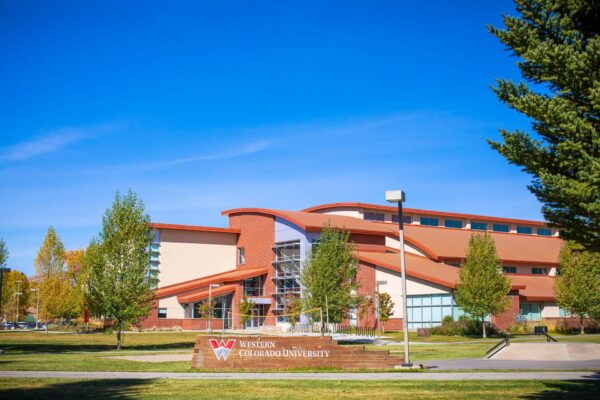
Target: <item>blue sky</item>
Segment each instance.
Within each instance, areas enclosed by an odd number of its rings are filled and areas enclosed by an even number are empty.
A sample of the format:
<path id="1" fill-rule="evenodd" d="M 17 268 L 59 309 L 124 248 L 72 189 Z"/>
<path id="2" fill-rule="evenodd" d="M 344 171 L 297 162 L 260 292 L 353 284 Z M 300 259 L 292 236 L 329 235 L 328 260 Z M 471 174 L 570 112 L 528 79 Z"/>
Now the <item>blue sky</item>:
<path id="1" fill-rule="evenodd" d="M 525 187 L 531 179 L 488 147 L 485 138 L 498 138 L 498 128 L 529 128 L 529 122 L 499 102 L 489 88 L 496 77 L 519 79 L 516 61 L 486 29 L 486 24 L 500 25 L 502 13 L 515 14 L 512 1 L 348 2 L 198 2 L 60 2 L 24 2 L 0 0 L 0 233 L 10 249 L 9 266 L 32 274 L 35 255 L 49 226 L 54 225 L 68 248 L 81 248 L 99 231 L 102 213 L 110 205 L 116 191 L 130 188 L 143 198 L 153 221 L 224 226 L 227 222 L 219 212 L 230 207 L 257 206 L 292 210 L 332 201 L 383 202 L 384 190 L 404 188 L 410 207 L 535 219 L 540 219 L 540 205 Z"/>

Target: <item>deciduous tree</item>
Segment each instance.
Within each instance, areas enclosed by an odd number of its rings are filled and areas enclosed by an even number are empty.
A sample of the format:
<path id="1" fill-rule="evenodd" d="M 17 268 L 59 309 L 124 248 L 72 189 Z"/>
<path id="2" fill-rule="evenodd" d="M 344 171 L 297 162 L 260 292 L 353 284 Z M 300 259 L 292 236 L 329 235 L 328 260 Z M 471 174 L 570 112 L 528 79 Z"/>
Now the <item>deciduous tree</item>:
<path id="1" fill-rule="evenodd" d="M 579 317 L 581 334 L 584 334 L 584 318 L 589 317 L 600 318 L 600 254 L 596 252 L 585 251 L 582 246 L 573 242 L 565 242 L 560 253 L 560 273 L 555 282 L 555 288 L 558 304 L 572 315 Z"/>
<path id="2" fill-rule="evenodd" d="M 153 233 L 150 227 L 150 217 L 144 212 L 144 204 L 130 190 L 127 195 L 121 196 L 117 193 L 111 208 L 107 210 L 103 218 L 102 229 L 97 239 L 93 240 L 86 258 L 90 265 L 90 274 L 88 296 L 93 307 L 92 311 L 97 315 L 111 319 L 117 332 L 117 350 L 122 348 L 123 331 L 133 324 L 137 324 L 143 318 L 147 316 L 152 307 L 156 279 L 150 273 L 150 257 L 149 248 L 153 239 Z"/>
<path id="3" fill-rule="evenodd" d="M 393 315 L 393 311 L 395 304 L 392 300 L 390 294 L 384 292 L 379 294 L 379 309 L 380 319 L 385 331 L 385 322 L 389 320 L 389 318 Z"/>
<path id="4" fill-rule="evenodd" d="M 519 59 L 518 66 L 526 82 L 515 83 L 509 80 L 499 79 L 494 90 L 500 100 L 532 120 L 535 135 L 519 130 L 500 130 L 504 142 L 490 141 L 491 146 L 499 152 L 510 162 L 519 166 L 533 177 L 529 190 L 544 204 L 542 210 L 545 218 L 560 229 L 563 237 L 578 242 L 590 251 L 600 251 L 600 114 L 600 0 L 516 0 L 517 16 L 504 16 L 505 29 L 490 27 L 490 31 Z"/>
<path id="5" fill-rule="evenodd" d="M 304 289 L 303 293 L 306 309 L 321 308 L 325 316 L 326 302 L 330 321 L 338 323 L 347 318 L 351 307 L 356 306 L 359 300 L 356 295 L 359 284 L 355 277 L 358 271 L 358 261 L 353 256 L 354 244 L 349 242 L 349 232 L 329 225 L 325 225 L 321 234 L 319 243 L 309 254 L 304 264 L 301 280 Z"/>
<path id="6" fill-rule="evenodd" d="M 24 320 L 29 306 L 30 298 L 30 285 L 27 277 L 24 273 L 14 270 L 4 274 L 4 285 L 2 293 L 2 309 L 4 320 L 16 321 L 17 317 L 17 302 L 18 304 L 18 310 L 19 320 Z"/>
<path id="7" fill-rule="evenodd" d="M 483 327 L 483 337 L 486 338 L 486 329 L 484 320 L 486 316 L 498 314 L 507 310 L 510 304 L 509 294 L 511 286 L 509 278 L 502 273 L 501 264 L 496 252 L 494 240 L 487 232 L 483 234 L 473 234 L 470 239 L 466 258 L 459 271 L 460 280 L 454 293 L 455 299 L 459 306 L 471 316 L 480 320 Z"/>

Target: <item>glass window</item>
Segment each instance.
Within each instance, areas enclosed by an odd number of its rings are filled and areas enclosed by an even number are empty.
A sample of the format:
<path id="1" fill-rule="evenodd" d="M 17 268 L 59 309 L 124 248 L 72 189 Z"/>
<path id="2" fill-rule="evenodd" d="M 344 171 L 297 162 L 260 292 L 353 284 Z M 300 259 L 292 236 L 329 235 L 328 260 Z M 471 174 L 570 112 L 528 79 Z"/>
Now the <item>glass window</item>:
<path id="1" fill-rule="evenodd" d="M 487 223 L 483 222 L 475 222 L 475 221 L 471 223 L 471 229 L 476 230 L 487 230 Z"/>
<path id="2" fill-rule="evenodd" d="M 158 318 L 167 318 L 167 308 L 158 308 Z"/>
<path id="3" fill-rule="evenodd" d="M 493 224 L 493 231 L 500 232 L 509 232 L 509 225 L 505 224 Z"/>
<path id="4" fill-rule="evenodd" d="M 544 236 L 551 236 L 551 229 L 549 228 L 537 228 L 536 233 L 537 231 L 537 235 Z"/>
<path id="5" fill-rule="evenodd" d="M 412 216 L 404 216 L 403 214 L 403 223 L 406 224 L 411 224 L 412 222 Z M 399 219 L 397 214 L 392 214 L 392 222 L 397 223 L 399 222 Z"/>
<path id="6" fill-rule="evenodd" d="M 445 227 L 452 228 L 462 228 L 462 221 L 458 220 L 450 220 L 446 219 L 445 222 Z"/>
<path id="7" fill-rule="evenodd" d="M 532 228 L 528 226 L 517 226 L 517 233 L 524 234 L 532 234 Z"/>
<path id="8" fill-rule="evenodd" d="M 532 268 L 532 274 L 541 275 L 547 275 L 547 270 L 548 269 L 539 267 L 537 267 Z"/>
<path id="9" fill-rule="evenodd" d="M 506 273 L 513 273 L 511 274 L 517 273 L 517 268 L 514 266 L 503 266 L 503 272 Z"/>
<path id="10" fill-rule="evenodd" d="M 364 218 L 365 220 L 384 221 L 385 219 L 385 217 L 383 213 L 369 212 L 364 212 Z"/>
<path id="11" fill-rule="evenodd" d="M 427 217 L 421 217 L 420 219 L 420 223 L 421 225 L 432 226 L 439 226 L 439 221 L 437 218 Z"/>
<path id="12" fill-rule="evenodd" d="M 237 254 L 238 264 L 240 265 L 245 264 L 245 248 L 243 247 L 239 247 L 237 250 Z"/>

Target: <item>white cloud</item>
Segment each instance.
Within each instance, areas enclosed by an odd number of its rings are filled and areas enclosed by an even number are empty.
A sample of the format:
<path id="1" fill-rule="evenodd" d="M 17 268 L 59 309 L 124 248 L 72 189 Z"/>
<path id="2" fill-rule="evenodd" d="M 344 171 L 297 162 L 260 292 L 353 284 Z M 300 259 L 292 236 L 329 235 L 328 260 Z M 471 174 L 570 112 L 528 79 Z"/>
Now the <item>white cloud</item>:
<path id="1" fill-rule="evenodd" d="M 43 135 L 31 140 L 15 144 L 0 150 L 0 161 L 19 161 L 26 160 L 41 155 L 56 152 L 71 144 L 90 138 L 99 134 L 115 130 L 121 125 L 119 124 L 104 124 L 102 125 L 87 127 L 66 127 L 47 132 Z"/>

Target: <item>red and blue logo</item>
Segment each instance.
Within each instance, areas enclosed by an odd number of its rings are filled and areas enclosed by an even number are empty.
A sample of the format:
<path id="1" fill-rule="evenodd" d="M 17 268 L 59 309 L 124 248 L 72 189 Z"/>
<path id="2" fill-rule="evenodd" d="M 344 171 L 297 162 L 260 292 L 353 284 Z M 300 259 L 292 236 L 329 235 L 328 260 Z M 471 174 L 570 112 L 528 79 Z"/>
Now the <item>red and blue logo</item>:
<path id="1" fill-rule="evenodd" d="M 221 359 L 226 361 L 237 339 L 228 339 L 226 343 L 222 338 L 219 342 L 215 339 L 210 339 L 209 342 L 214 351 L 217 361 Z"/>

